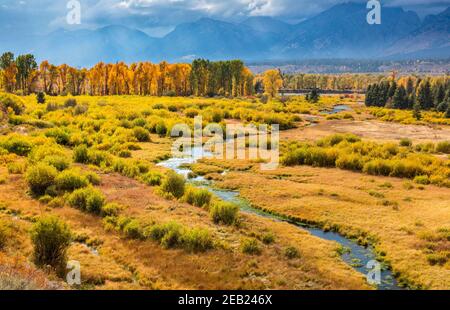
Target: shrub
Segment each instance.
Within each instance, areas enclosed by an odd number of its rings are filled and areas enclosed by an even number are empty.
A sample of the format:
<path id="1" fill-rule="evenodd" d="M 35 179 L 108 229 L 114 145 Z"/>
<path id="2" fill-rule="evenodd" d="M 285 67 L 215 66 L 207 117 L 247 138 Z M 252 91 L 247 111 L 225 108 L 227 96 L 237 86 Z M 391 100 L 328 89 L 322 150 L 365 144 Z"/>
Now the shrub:
<path id="1" fill-rule="evenodd" d="M 424 173 L 424 171 L 420 164 L 420 163 L 410 160 L 397 160 L 392 162 L 392 171 L 390 175 L 395 177 L 406 178 L 413 178 L 416 176 Z"/>
<path id="2" fill-rule="evenodd" d="M 361 138 L 355 135 L 351 134 L 335 134 L 331 136 L 330 136 L 318 141 L 317 145 L 322 147 L 327 146 L 334 146 L 339 144 L 344 141 L 352 144 L 361 141 Z"/>
<path id="3" fill-rule="evenodd" d="M 182 228 L 182 226 L 176 222 L 169 222 L 164 224 L 160 224 L 152 226 L 146 230 L 145 236 L 159 242 L 168 234 L 173 231 L 177 231 L 181 232 Z"/>
<path id="4" fill-rule="evenodd" d="M 53 208 L 60 208 L 64 207 L 65 203 L 65 202 L 64 198 L 60 197 L 57 197 L 48 202 L 48 207 Z"/>
<path id="5" fill-rule="evenodd" d="M 437 253 L 435 254 L 431 254 L 427 255 L 427 259 L 430 265 L 435 266 L 435 265 L 444 266 L 447 262 L 449 260 L 448 255 L 447 255 L 444 253 Z"/>
<path id="6" fill-rule="evenodd" d="M 285 257 L 289 259 L 294 259 L 300 257 L 300 254 L 297 248 L 293 247 L 289 247 L 285 249 L 284 252 Z"/>
<path id="7" fill-rule="evenodd" d="M 185 189 L 185 181 L 184 177 L 171 171 L 166 176 L 161 185 L 161 188 L 164 192 L 172 194 L 175 198 L 180 198 L 184 195 Z"/>
<path id="8" fill-rule="evenodd" d="M 315 147 L 313 148 L 309 148 L 307 151 L 305 160 L 305 164 L 317 167 L 335 167 L 336 165 L 336 161 L 338 157 L 338 153 L 337 150 L 333 149 L 324 149 Z"/>
<path id="9" fill-rule="evenodd" d="M 90 183 L 93 185 L 100 185 L 101 183 L 101 179 L 98 174 L 97 174 L 93 172 L 87 172 L 85 175 L 85 176 L 89 182 Z"/>
<path id="10" fill-rule="evenodd" d="M 73 149 L 73 157 L 75 162 L 85 164 L 89 162 L 88 149 L 86 145 L 79 145 Z"/>
<path id="11" fill-rule="evenodd" d="M 26 174 L 26 179 L 32 193 L 38 196 L 45 194 L 47 188 L 54 184 L 55 179 L 58 173 L 54 167 L 41 163 L 34 166 L 29 167 Z"/>
<path id="12" fill-rule="evenodd" d="M 73 170 L 67 170 L 62 172 L 57 176 L 55 180 L 55 184 L 58 190 L 63 191 L 67 191 L 71 192 L 77 189 L 83 188 L 87 186 L 88 186 L 89 183 L 86 177 L 80 174 L 80 171 L 71 169 Z"/>
<path id="13" fill-rule="evenodd" d="M 24 173 L 26 168 L 25 164 L 18 162 L 12 162 L 7 164 L 7 169 L 10 174 L 22 174 Z"/>
<path id="14" fill-rule="evenodd" d="M 176 222 L 169 222 L 164 224 L 157 224 L 146 228 L 143 234 L 145 238 L 150 238 L 160 243 L 164 248 L 182 248 L 190 252 L 204 252 L 214 247 L 213 241 L 209 231 L 200 228 L 188 229 Z"/>
<path id="15" fill-rule="evenodd" d="M 55 185 L 52 185 L 50 186 L 46 189 L 45 194 L 47 196 L 55 197 L 59 195 L 60 194 Z"/>
<path id="16" fill-rule="evenodd" d="M 132 157 L 132 153 L 128 150 L 120 150 L 117 155 L 122 158 L 128 158 Z"/>
<path id="17" fill-rule="evenodd" d="M 223 119 L 224 117 L 222 112 L 218 110 L 214 110 L 211 115 L 211 121 L 214 123 L 220 123 Z"/>
<path id="18" fill-rule="evenodd" d="M 142 178 L 144 182 L 148 185 L 153 186 L 160 186 L 161 184 L 162 176 L 160 173 L 156 172 L 149 172 L 142 177 Z"/>
<path id="19" fill-rule="evenodd" d="M 89 108 L 88 105 L 84 104 L 80 105 L 76 105 L 76 106 L 73 111 L 73 115 L 76 116 L 84 114 L 88 111 Z"/>
<path id="20" fill-rule="evenodd" d="M 68 202 L 72 207 L 95 214 L 100 214 L 102 210 L 103 206 L 105 202 L 105 199 L 101 192 L 91 187 L 79 189 L 73 192 L 69 197 Z"/>
<path id="21" fill-rule="evenodd" d="M 184 200 L 188 203 L 195 206 L 200 207 L 205 207 L 209 206 L 210 203 L 212 198 L 212 194 L 206 189 L 198 189 L 191 187 L 189 187 L 186 191 L 184 196 Z"/>
<path id="22" fill-rule="evenodd" d="M 70 98 L 66 99 L 64 103 L 64 107 L 68 108 L 71 107 L 75 107 L 77 104 L 77 100 L 73 98 Z"/>
<path id="23" fill-rule="evenodd" d="M 221 202 L 215 202 L 210 209 L 210 213 L 213 220 L 216 224 L 222 223 L 226 225 L 231 225 L 235 223 L 237 219 L 239 208 L 237 205 L 231 203 Z"/>
<path id="24" fill-rule="evenodd" d="M 346 155 L 340 156 L 336 162 L 336 167 L 342 169 L 356 171 L 360 171 L 363 169 L 364 163 L 363 159 L 360 155 L 354 154 L 350 154 Z"/>
<path id="25" fill-rule="evenodd" d="M 88 194 L 89 194 L 87 189 L 80 189 L 75 191 L 68 197 L 68 201 L 69 205 L 75 208 L 83 210 L 86 210 L 87 203 L 86 202 Z"/>
<path id="26" fill-rule="evenodd" d="M 45 102 L 45 93 L 41 92 L 38 92 L 36 95 L 36 100 L 38 104 L 44 104 Z"/>
<path id="27" fill-rule="evenodd" d="M 302 165 L 305 163 L 306 153 L 306 149 L 301 148 L 296 150 L 290 151 L 285 155 L 284 156 L 281 161 L 283 165 L 288 166 Z"/>
<path id="28" fill-rule="evenodd" d="M 119 205 L 115 203 L 108 203 L 102 207 L 101 214 L 103 217 L 114 216 L 118 216 L 120 212 L 123 208 Z"/>
<path id="29" fill-rule="evenodd" d="M 420 152 L 429 153 L 433 153 L 435 150 L 435 145 L 432 143 L 425 143 L 423 144 L 417 144 L 415 148 L 416 150 L 416 151 Z"/>
<path id="30" fill-rule="evenodd" d="M 33 148 L 28 157 L 29 162 L 35 164 L 43 161 L 48 157 L 53 156 L 57 156 L 66 157 L 66 152 L 64 148 L 54 143 L 44 143 L 46 144 L 38 145 Z"/>
<path id="31" fill-rule="evenodd" d="M 96 214 L 100 214 L 100 213 L 105 202 L 105 198 L 104 197 L 99 191 L 95 190 L 93 190 L 87 198 L 86 203 L 86 208 L 88 212 Z"/>
<path id="32" fill-rule="evenodd" d="M 168 110 L 171 112 L 176 112 L 178 111 L 178 107 L 175 105 L 172 104 L 168 106 Z M 171 96 L 171 97 L 175 96 L 175 92 L 170 92 L 172 93 L 168 93 L 167 96 Z"/>
<path id="33" fill-rule="evenodd" d="M 437 144 L 436 148 L 436 152 L 440 153 L 449 154 L 450 154 L 450 143 L 449 141 L 445 141 Z"/>
<path id="34" fill-rule="evenodd" d="M 132 239 L 144 239 L 144 237 L 142 229 L 138 221 L 133 219 L 128 222 L 123 229 L 124 234 L 128 237 Z"/>
<path id="35" fill-rule="evenodd" d="M 0 110 L 7 111 L 10 109 L 15 113 L 13 114 L 20 115 L 25 109 L 25 105 L 22 100 L 18 97 L 13 95 L 7 94 L 2 94 L 4 95 L 0 95 Z"/>
<path id="36" fill-rule="evenodd" d="M 269 101 L 270 97 L 268 95 L 264 94 L 262 96 L 261 94 L 260 102 L 263 104 L 267 104 Z"/>
<path id="37" fill-rule="evenodd" d="M 164 109 L 164 105 L 161 103 L 157 103 L 153 105 L 152 108 L 156 110 L 159 110 Z"/>
<path id="38" fill-rule="evenodd" d="M 162 137 L 166 135 L 167 133 L 167 128 L 164 122 L 161 122 L 156 125 L 155 130 L 156 134 L 157 134 Z"/>
<path id="39" fill-rule="evenodd" d="M 253 238 L 249 239 L 244 239 L 241 243 L 241 249 L 244 254 L 253 255 L 260 255 L 262 252 L 262 250 L 257 240 Z"/>
<path id="40" fill-rule="evenodd" d="M 403 147 L 411 147 L 413 144 L 411 140 L 406 138 L 402 139 L 401 138 L 399 145 Z"/>
<path id="41" fill-rule="evenodd" d="M 46 111 L 49 112 L 57 111 L 59 108 L 58 104 L 53 102 L 48 102 L 50 103 L 47 103 L 46 107 Z"/>
<path id="42" fill-rule="evenodd" d="M 175 248 L 179 246 L 180 246 L 182 235 L 183 227 L 181 226 L 173 225 L 169 225 L 167 230 L 163 236 L 160 241 L 161 245 L 165 248 Z"/>
<path id="43" fill-rule="evenodd" d="M 147 121 L 145 119 L 141 118 L 138 118 L 133 121 L 133 125 L 137 127 L 145 127 L 147 125 Z"/>
<path id="44" fill-rule="evenodd" d="M 70 245 L 72 237 L 71 231 L 67 225 L 56 217 L 45 217 L 38 220 L 34 225 L 31 231 L 31 237 L 34 248 L 34 260 L 37 265 L 42 266 L 49 265 L 55 268 L 65 268 L 67 250 Z"/>
<path id="45" fill-rule="evenodd" d="M 54 138 L 56 142 L 57 143 L 61 145 L 68 145 L 70 140 L 70 134 L 66 131 L 62 129 L 58 128 L 54 128 L 56 129 L 51 129 L 46 132 L 45 134 L 47 137 Z"/>
<path id="46" fill-rule="evenodd" d="M 194 118 L 199 115 L 199 114 L 198 110 L 191 108 L 190 109 L 186 109 L 184 112 L 186 117 L 190 118 Z"/>
<path id="47" fill-rule="evenodd" d="M 121 216 L 117 219 L 116 219 L 115 223 L 114 223 L 116 227 L 119 231 L 123 231 L 125 227 L 128 223 L 132 221 L 132 218 L 130 218 L 125 216 Z M 110 218 L 114 218 L 110 216 L 104 219 L 106 220 Z"/>
<path id="48" fill-rule="evenodd" d="M 123 160 L 115 160 L 112 165 L 113 172 L 114 171 L 119 173 L 122 175 L 126 176 L 130 178 L 134 178 L 140 174 L 140 170 L 138 165 L 135 163 L 131 162 L 127 162 Z"/>
<path id="49" fill-rule="evenodd" d="M 393 169 L 391 162 L 386 160 L 379 159 L 375 159 L 365 164 L 363 170 L 364 172 L 372 175 L 376 175 L 389 176 L 391 173 Z"/>
<path id="50" fill-rule="evenodd" d="M 70 165 L 70 161 L 66 157 L 57 155 L 54 155 L 50 156 L 46 156 L 43 161 L 45 163 L 56 168 L 58 171 L 62 171 L 67 169 Z"/>
<path id="51" fill-rule="evenodd" d="M 265 234 L 262 238 L 262 242 L 267 245 L 271 244 L 275 242 L 275 235 L 271 233 L 269 233 Z"/>
<path id="52" fill-rule="evenodd" d="M 208 230 L 199 228 L 195 228 L 185 232 L 182 236 L 182 240 L 181 240 L 184 249 L 190 252 L 204 252 L 208 250 L 213 248 L 213 241 L 210 234 Z"/>
<path id="53" fill-rule="evenodd" d="M 417 176 L 414 178 L 414 182 L 418 184 L 424 185 L 428 185 L 432 183 L 431 182 L 428 176 L 424 175 L 420 175 L 422 176 Z"/>
<path id="54" fill-rule="evenodd" d="M 369 195 L 376 198 L 381 199 L 385 198 L 385 195 L 382 193 L 381 193 L 371 190 L 370 192 L 369 190 Z"/>
<path id="55" fill-rule="evenodd" d="M 134 135 L 136 139 L 140 142 L 150 142 L 150 136 L 149 132 L 145 129 L 141 127 L 135 127 L 133 130 Z"/>
<path id="56" fill-rule="evenodd" d="M 88 153 L 88 163 L 98 166 L 100 166 L 103 164 L 107 165 L 109 164 L 111 160 L 109 154 L 105 152 L 96 150 L 89 150 Z"/>
<path id="57" fill-rule="evenodd" d="M 20 136 L 12 136 L 7 140 L 0 145 L 2 148 L 6 149 L 9 153 L 13 153 L 20 156 L 27 156 L 31 151 L 33 147 L 33 145 L 27 138 Z"/>

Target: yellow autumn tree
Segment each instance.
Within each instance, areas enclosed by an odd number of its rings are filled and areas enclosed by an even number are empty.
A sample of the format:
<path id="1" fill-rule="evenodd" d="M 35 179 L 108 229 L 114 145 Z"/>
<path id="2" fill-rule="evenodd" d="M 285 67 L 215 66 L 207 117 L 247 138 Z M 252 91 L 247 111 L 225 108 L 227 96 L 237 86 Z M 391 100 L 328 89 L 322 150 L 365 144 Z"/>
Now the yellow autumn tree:
<path id="1" fill-rule="evenodd" d="M 268 96 L 272 98 L 277 96 L 280 88 L 283 86 L 283 80 L 278 70 L 269 70 L 264 73 L 263 81 L 265 92 Z"/>

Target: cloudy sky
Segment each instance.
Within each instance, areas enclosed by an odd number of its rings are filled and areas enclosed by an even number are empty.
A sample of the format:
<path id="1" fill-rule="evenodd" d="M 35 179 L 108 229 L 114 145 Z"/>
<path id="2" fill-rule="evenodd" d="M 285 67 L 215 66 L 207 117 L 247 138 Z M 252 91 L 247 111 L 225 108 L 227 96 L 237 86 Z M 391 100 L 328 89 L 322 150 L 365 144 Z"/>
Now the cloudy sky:
<path id="1" fill-rule="evenodd" d="M 154 36 L 161 36 L 173 29 L 178 23 L 193 21 L 203 17 L 209 17 L 227 21 L 237 22 L 251 16 L 272 16 L 293 23 L 314 15 L 339 3 L 348 2 L 347 0 L 209 0 L 80 0 L 82 11 L 82 25 L 76 27 L 93 28 L 114 24 L 121 24 L 140 29 Z M 66 20 L 68 0 L 0 0 L 0 35 L 20 35 L 24 33 L 47 33 L 59 28 L 72 28 L 76 26 L 68 26 Z M 394 6 L 401 6 L 407 9 L 415 11 L 422 17 L 428 14 L 440 12 L 450 5 L 450 0 L 382 0 L 383 5 Z M 367 2 L 362 0 L 352 0 L 360 2 Z"/>

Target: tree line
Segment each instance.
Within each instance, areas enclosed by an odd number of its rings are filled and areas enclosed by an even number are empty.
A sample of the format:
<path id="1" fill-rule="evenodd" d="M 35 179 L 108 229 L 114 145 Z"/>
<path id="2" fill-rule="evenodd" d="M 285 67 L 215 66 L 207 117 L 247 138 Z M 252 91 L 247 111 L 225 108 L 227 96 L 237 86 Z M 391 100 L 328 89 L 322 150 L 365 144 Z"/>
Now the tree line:
<path id="1" fill-rule="evenodd" d="M 372 74 L 305 74 L 283 74 L 284 83 L 283 88 L 290 90 L 321 89 L 319 90 L 358 91 L 363 91 L 367 89 L 370 84 L 377 83 L 386 78 L 386 76 L 380 74 L 376 75 Z"/>
<path id="2" fill-rule="evenodd" d="M 108 64 L 101 62 L 90 68 L 77 68 L 64 64 L 57 66 L 44 61 L 38 66 L 35 58 L 32 54 L 22 55 L 15 58 L 13 53 L 7 52 L 0 56 L 0 88 L 7 92 L 26 95 L 41 92 L 51 95 L 96 95 L 100 96 L 111 95 L 141 95 L 164 96 L 214 96 L 218 95 L 232 97 L 253 95 L 254 91 L 252 72 L 239 60 L 213 62 L 201 59 L 194 60 L 192 64 L 170 64 L 164 61 L 158 64 L 147 62 L 134 63 L 129 65 L 123 62 Z"/>
<path id="3" fill-rule="evenodd" d="M 447 117 L 450 117 L 450 80 L 448 76 L 443 77 L 423 78 L 412 76 L 404 77 L 398 80 L 384 80 L 379 83 L 371 84 L 367 89 L 365 102 L 366 106 L 383 107 L 418 111 L 423 110 L 432 110 L 440 112 L 445 112 Z"/>

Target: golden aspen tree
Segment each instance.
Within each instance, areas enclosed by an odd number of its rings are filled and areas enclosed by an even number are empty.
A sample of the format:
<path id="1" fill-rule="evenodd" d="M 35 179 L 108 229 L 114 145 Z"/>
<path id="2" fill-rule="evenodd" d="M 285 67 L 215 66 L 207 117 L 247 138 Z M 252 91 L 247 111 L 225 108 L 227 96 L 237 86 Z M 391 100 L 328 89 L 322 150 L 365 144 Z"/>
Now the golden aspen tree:
<path id="1" fill-rule="evenodd" d="M 278 70 L 269 70 L 264 73 L 263 81 L 265 92 L 266 94 L 272 98 L 277 96 L 280 88 L 283 86 L 283 81 L 280 74 Z"/>

